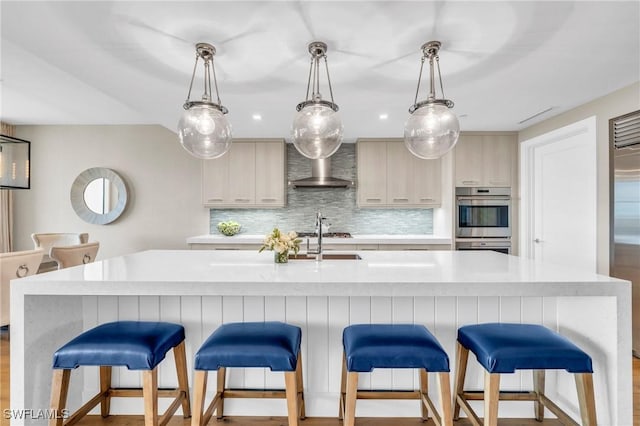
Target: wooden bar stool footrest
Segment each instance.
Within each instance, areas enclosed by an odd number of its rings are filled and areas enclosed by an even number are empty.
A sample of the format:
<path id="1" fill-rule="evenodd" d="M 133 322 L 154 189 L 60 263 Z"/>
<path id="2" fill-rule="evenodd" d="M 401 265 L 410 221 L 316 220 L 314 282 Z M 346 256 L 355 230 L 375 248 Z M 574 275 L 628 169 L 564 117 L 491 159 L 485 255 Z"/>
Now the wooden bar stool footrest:
<path id="1" fill-rule="evenodd" d="M 143 397 L 143 392 L 141 388 L 110 388 L 97 394 L 77 410 L 67 419 L 63 423 L 64 426 L 70 426 L 77 423 L 102 401 L 114 397 Z M 158 391 L 158 397 L 174 398 L 174 400 L 161 417 L 159 421 L 159 425 L 163 425 L 169 422 L 173 415 L 184 401 L 188 398 L 186 392 L 178 389 L 162 389 Z"/>
<path id="2" fill-rule="evenodd" d="M 223 393 L 223 398 L 273 398 L 282 399 L 286 398 L 286 391 L 283 389 L 225 389 Z"/>
<path id="3" fill-rule="evenodd" d="M 522 401 L 536 401 L 539 399 L 537 392 L 525 391 L 499 391 L 499 400 Z M 466 391 L 462 393 L 463 397 L 468 400 L 484 400 L 484 391 Z"/>
<path id="4" fill-rule="evenodd" d="M 372 390 L 362 391 L 358 390 L 357 393 L 357 399 L 390 399 L 388 400 L 396 399 L 406 400 L 407 399 L 420 399 L 421 395 L 420 391 L 414 390 L 403 390 L 405 391 L 400 390 L 396 391 L 388 390 Z"/>

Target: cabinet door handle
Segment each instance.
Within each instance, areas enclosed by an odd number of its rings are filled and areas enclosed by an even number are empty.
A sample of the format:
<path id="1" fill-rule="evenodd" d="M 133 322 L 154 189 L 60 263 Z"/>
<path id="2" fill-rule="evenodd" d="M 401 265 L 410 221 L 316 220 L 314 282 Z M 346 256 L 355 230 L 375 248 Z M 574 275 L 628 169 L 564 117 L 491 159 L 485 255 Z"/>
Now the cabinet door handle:
<path id="1" fill-rule="evenodd" d="M 262 198 L 261 201 L 264 202 L 275 202 L 278 200 L 274 198 Z"/>
<path id="2" fill-rule="evenodd" d="M 420 201 L 435 201 L 435 199 L 433 198 L 421 198 Z"/>
<path id="3" fill-rule="evenodd" d="M 480 182 L 476 180 L 463 180 L 462 183 L 466 185 L 469 184 L 477 184 Z"/>
<path id="4" fill-rule="evenodd" d="M 243 198 L 236 198 L 235 201 L 238 202 L 249 202 L 250 200 L 251 199 Z"/>
<path id="5" fill-rule="evenodd" d="M 369 202 L 380 202 L 381 200 L 381 198 L 367 198 L 366 201 Z"/>
<path id="6" fill-rule="evenodd" d="M 409 201 L 408 198 L 393 198 L 393 201 L 396 202 L 407 202 Z"/>
<path id="7" fill-rule="evenodd" d="M 206 201 L 211 202 L 222 202 L 223 200 L 219 198 L 212 198 L 214 199 L 209 199 Z"/>

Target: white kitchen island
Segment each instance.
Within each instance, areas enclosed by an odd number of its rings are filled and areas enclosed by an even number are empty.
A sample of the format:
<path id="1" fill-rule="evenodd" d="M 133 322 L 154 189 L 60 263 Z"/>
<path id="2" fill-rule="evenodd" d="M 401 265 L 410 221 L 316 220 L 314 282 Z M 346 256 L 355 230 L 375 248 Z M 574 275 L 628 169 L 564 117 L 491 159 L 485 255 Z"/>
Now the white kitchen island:
<path id="1" fill-rule="evenodd" d="M 631 288 L 629 282 L 491 252 L 427 251 L 394 252 L 378 251 L 359 252 L 362 260 L 293 260 L 284 265 L 274 264 L 272 252 L 187 250 L 183 251 L 146 251 L 14 281 L 11 288 L 11 409 L 47 409 L 53 350 L 84 330 L 112 320 L 161 320 L 181 323 L 186 327 L 187 355 L 190 370 L 195 352 L 207 336 L 222 322 L 280 320 L 300 326 L 303 331 L 302 347 L 307 416 L 337 416 L 343 327 L 352 323 L 420 323 L 431 329 L 449 354 L 453 371 L 456 330 L 461 325 L 485 322 L 527 322 L 544 324 L 568 337 L 593 357 L 598 420 L 600 425 L 632 425 L 631 325 Z M 579 418 L 573 377 L 564 371 L 548 373 L 546 392 L 575 418 Z M 417 386 L 417 373 L 406 370 L 380 370 L 361 376 L 360 387 L 402 389 Z M 231 369 L 228 380 L 231 387 L 283 387 L 283 374 L 258 369 Z M 229 415 L 286 415 L 285 401 L 272 400 L 230 400 L 224 407 Z M 358 403 L 358 415 L 378 416 L 419 416 L 419 405 L 413 401 L 397 401 L 388 405 L 365 400 Z M 97 368 L 80 368 L 72 373 L 69 406 L 74 409 L 97 389 Z M 502 389 L 527 390 L 533 385 L 530 372 L 502 376 Z M 502 417 L 532 417 L 532 403 L 503 402 L 500 409 Z M 142 402 L 131 399 L 114 399 L 111 406 L 114 413 L 141 412 Z M 114 385 L 139 386 L 139 373 L 114 369 Z M 481 389 L 482 374 L 474 359 L 470 364 L 466 387 Z M 160 386 L 175 385 L 173 361 L 161 365 Z M 12 420 L 12 424 L 43 423 L 39 421 Z"/>

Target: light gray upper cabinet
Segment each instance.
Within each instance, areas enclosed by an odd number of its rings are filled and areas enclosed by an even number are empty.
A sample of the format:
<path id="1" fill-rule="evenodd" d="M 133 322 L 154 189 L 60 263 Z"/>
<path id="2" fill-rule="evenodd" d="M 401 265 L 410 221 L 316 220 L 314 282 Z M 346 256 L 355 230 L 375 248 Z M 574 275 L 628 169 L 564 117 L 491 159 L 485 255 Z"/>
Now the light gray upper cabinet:
<path id="1" fill-rule="evenodd" d="M 459 140 L 454 149 L 455 167 L 455 187 L 510 187 L 516 184 L 517 160 L 517 135 L 513 133 L 471 133 L 461 135 Z"/>
<path id="2" fill-rule="evenodd" d="M 359 140 L 356 147 L 357 151 L 357 177 L 358 175 L 357 198 L 359 207 L 367 207 L 382 206 L 386 204 L 387 200 L 386 184 L 387 180 L 386 149 L 386 143 L 375 141 L 361 141 Z"/>
<path id="3" fill-rule="evenodd" d="M 358 207 L 427 208 L 438 207 L 441 202 L 441 160 L 423 160 L 412 155 L 406 148 L 402 139 L 358 139 L 357 146 L 358 193 L 357 197 Z"/>
<path id="4" fill-rule="evenodd" d="M 208 207 L 232 208 L 257 208 L 284 207 L 286 203 L 286 149 L 284 140 L 280 139 L 274 140 L 234 140 L 229 151 L 221 157 L 213 160 L 202 160 L 202 194 L 203 204 Z"/>

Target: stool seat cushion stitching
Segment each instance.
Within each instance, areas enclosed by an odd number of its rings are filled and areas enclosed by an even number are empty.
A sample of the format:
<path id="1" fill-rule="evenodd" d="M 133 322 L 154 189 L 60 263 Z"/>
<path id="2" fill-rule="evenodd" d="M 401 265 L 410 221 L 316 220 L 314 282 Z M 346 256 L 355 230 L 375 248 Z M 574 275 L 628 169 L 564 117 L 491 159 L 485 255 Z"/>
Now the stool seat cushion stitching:
<path id="1" fill-rule="evenodd" d="M 164 359 L 167 352 L 185 340 L 185 334 L 183 325 L 164 322 L 127 321 L 119 321 L 100 325 L 81 334 L 56 351 L 53 358 L 53 369 L 73 369 L 79 366 L 125 366 L 132 370 L 150 370 L 154 368 Z"/>
<path id="2" fill-rule="evenodd" d="M 217 370 L 221 367 L 241 368 L 256 367 L 269 368 L 273 371 L 296 371 L 297 357 L 300 350 L 301 331 L 299 327 L 279 322 L 247 322 L 224 324 L 214 331 L 199 349 L 195 356 L 195 370 Z"/>
<path id="3" fill-rule="evenodd" d="M 512 373 L 519 369 L 564 369 L 571 373 L 593 373 L 592 360 L 588 355 L 565 337 L 541 325 L 532 324 L 488 323 L 476 325 L 463 326 L 458 329 L 458 342 L 475 354 L 479 363 L 490 373 Z"/>
<path id="4" fill-rule="evenodd" d="M 450 372 L 448 356 L 436 338 L 423 325 L 403 324 L 358 324 L 345 327 L 343 334 L 343 340 L 348 372 L 370 372 L 375 368 L 423 368 L 431 372 Z"/>

